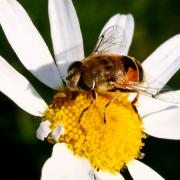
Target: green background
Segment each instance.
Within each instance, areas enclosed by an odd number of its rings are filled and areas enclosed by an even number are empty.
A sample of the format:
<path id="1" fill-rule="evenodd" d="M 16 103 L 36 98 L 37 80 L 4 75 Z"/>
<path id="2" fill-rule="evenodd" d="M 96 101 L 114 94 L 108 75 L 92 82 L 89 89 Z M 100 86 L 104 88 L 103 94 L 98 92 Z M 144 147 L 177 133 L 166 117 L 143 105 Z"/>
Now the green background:
<path id="1" fill-rule="evenodd" d="M 117 13 L 132 13 L 135 19 L 135 31 L 132 45 L 130 51 L 130 55 L 133 56 L 142 61 L 163 42 L 174 35 L 180 33 L 180 1 L 176 0 L 132 0 L 90 0 L 92 1 L 84 0 L 82 1 L 74 0 L 74 4 L 78 14 L 80 22 L 84 40 L 85 51 L 87 56 L 91 52 L 96 42 L 99 33 L 104 24 L 111 16 Z M 40 121 L 17 107 L 14 103 L 2 94 L 0 94 L 0 160 L 1 166 L 0 175 L 0 179 L 11 180 L 19 180 L 23 179 L 30 180 L 34 180 L 39 179 L 42 166 L 44 162 L 51 154 L 52 145 L 46 142 L 42 142 L 36 139 L 35 133 Z M 146 155 L 142 161 L 151 167 L 163 176 L 164 178 L 173 180 L 180 179 L 180 141 L 165 140 L 149 137 L 146 141 L 146 145 L 143 151 Z M 47 0 L 21 0 L 20 2 L 28 12 L 34 23 L 42 35 L 52 52 L 52 48 L 47 10 Z M 8 43 L 1 29 L 0 30 L 0 54 L 15 68 L 30 80 L 45 100 L 49 103 L 54 92 L 36 80 L 21 64 Z M 180 89 L 180 73 L 178 72 L 171 80 L 168 84 L 174 89 Z M 16 86 L 19 86 L 14 81 L 14 93 L 16 93 Z M 125 172 L 128 180 L 130 176 Z M 25 96 L 23 100 L 27 100 Z"/>

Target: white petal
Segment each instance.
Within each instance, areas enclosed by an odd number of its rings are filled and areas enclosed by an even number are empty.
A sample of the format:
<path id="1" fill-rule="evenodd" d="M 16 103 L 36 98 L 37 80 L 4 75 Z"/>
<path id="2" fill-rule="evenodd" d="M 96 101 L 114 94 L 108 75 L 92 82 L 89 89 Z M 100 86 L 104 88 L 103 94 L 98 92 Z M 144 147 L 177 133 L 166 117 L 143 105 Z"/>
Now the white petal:
<path id="1" fill-rule="evenodd" d="M 64 130 L 65 132 L 64 127 L 64 126 L 60 124 L 58 124 L 54 130 L 53 130 L 51 135 L 54 141 L 57 142 L 62 134 L 63 136 L 64 134 Z"/>
<path id="2" fill-rule="evenodd" d="M 175 90 L 177 91 L 171 91 L 164 93 L 158 95 L 159 99 L 152 98 L 141 94 L 140 95 L 138 99 L 138 103 L 137 108 L 141 118 L 144 118 L 153 114 L 163 111 L 167 109 L 171 109 L 176 107 L 180 107 L 180 90 Z"/>
<path id="3" fill-rule="evenodd" d="M 148 134 L 155 137 L 169 139 L 180 139 L 180 106 L 177 106 L 173 105 L 171 106 L 162 108 L 148 115 L 143 118 L 144 125 L 144 131 Z"/>
<path id="4" fill-rule="evenodd" d="M 134 93 L 130 93 L 128 99 L 130 102 L 134 101 L 137 96 L 137 93 L 136 93 L 132 92 Z"/>
<path id="5" fill-rule="evenodd" d="M 164 43 L 144 61 L 142 65 L 144 69 L 146 76 L 148 84 L 149 82 L 150 87 L 154 87 L 159 88 L 163 87 L 168 81 L 177 71 L 180 67 L 180 53 L 179 49 L 180 45 L 180 35 L 177 35 L 168 40 Z"/>
<path id="6" fill-rule="evenodd" d="M 138 99 L 138 103 L 137 108 L 141 118 L 145 118 L 151 116 L 151 115 L 159 112 L 164 111 L 168 109 L 171 109 L 178 106 L 177 104 L 169 103 L 167 99 L 167 102 L 163 100 L 155 99 L 141 94 Z M 178 92 L 176 91 L 175 91 L 176 93 Z M 165 97 L 164 98 L 165 100 Z"/>
<path id="7" fill-rule="evenodd" d="M 52 123 L 48 120 L 41 122 L 39 127 L 36 132 L 36 137 L 41 140 L 44 141 L 46 137 L 47 138 L 49 134 L 50 133 L 52 132 L 52 129 L 50 129 L 51 124 Z"/>
<path id="8" fill-rule="evenodd" d="M 52 157 L 47 160 L 44 165 L 42 169 L 42 173 L 41 180 L 76 180 L 74 179 L 81 180 L 94 180 L 94 176 L 93 171 L 90 166 L 90 165 L 86 159 L 81 158 L 74 155 L 72 151 L 70 151 L 64 143 L 62 143 L 54 145 L 52 156 Z"/>
<path id="9" fill-rule="evenodd" d="M 28 80 L 19 73 L 12 67 L 0 56 L 0 91 L 10 98 L 11 99 L 21 108 L 25 111 L 33 115 L 38 116 L 42 116 L 47 109 L 48 107 L 46 104 L 37 92 L 28 81 Z"/>
<path id="10" fill-rule="evenodd" d="M 45 84 L 50 87 L 54 89 L 58 89 L 62 82 L 58 70 L 48 49 L 44 41 L 31 21 L 28 15 L 20 4 L 15 0 L 0 0 L 0 23 L 2 27 L 9 42 L 17 55 L 25 67 L 36 77 Z"/>
<path id="11" fill-rule="evenodd" d="M 171 90 L 173 91 L 164 92 L 166 93 L 161 93 L 156 96 L 158 99 L 163 101 L 166 102 L 179 106 L 180 106 L 180 90 Z"/>
<path id="12" fill-rule="evenodd" d="M 128 165 L 128 169 L 131 175 L 134 180 L 164 180 L 164 178 L 162 178 L 159 174 L 149 167 L 141 162 L 136 160 L 132 160 Z"/>
<path id="13" fill-rule="evenodd" d="M 123 35 L 122 37 L 121 35 L 121 41 L 119 38 L 118 42 L 123 42 L 123 46 L 119 46 L 119 48 L 118 48 L 111 53 L 113 53 L 123 55 L 127 55 L 131 44 L 134 31 L 134 20 L 132 15 L 130 14 L 124 15 L 118 14 L 116 15 L 115 15 L 111 18 L 110 19 L 105 25 L 102 30 L 100 35 L 106 30 L 111 27 L 115 25 L 117 25 L 121 28 Z M 119 34 L 116 35 L 119 36 Z"/>
<path id="14" fill-rule="evenodd" d="M 107 172 L 99 171 L 98 172 L 97 171 L 95 175 L 96 179 L 97 180 L 124 180 L 123 176 L 121 175 L 119 174 L 121 173 L 115 174 L 117 175 L 113 174 Z"/>
<path id="15" fill-rule="evenodd" d="M 67 66 L 74 61 L 79 61 L 83 59 L 84 55 L 83 42 L 80 27 L 77 15 L 71 0 L 49 0 L 49 17 L 50 21 L 51 33 L 53 43 L 55 58 L 61 73 L 62 76 L 64 80 L 65 79 L 67 75 Z"/>

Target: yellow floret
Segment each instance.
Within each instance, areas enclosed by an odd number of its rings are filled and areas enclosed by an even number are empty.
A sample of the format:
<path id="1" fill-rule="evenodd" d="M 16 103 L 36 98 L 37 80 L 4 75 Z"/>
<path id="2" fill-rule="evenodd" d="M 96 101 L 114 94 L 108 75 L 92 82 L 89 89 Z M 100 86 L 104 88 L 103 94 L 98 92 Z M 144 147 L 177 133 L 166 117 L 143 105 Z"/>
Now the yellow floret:
<path id="1" fill-rule="evenodd" d="M 63 124 L 65 132 L 65 134 L 60 137 L 58 142 L 63 142 L 67 143 L 69 148 L 78 156 L 86 157 L 94 168 L 112 172 L 117 172 L 123 168 L 130 160 L 137 158 L 140 154 L 140 150 L 143 145 L 142 139 L 146 137 L 143 133 L 142 122 L 128 99 L 128 94 L 124 93 L 116 92 L 104 94 L 98 94 L 98 95 L 95 101 L 89 93 L 80 93 L 74 97 L 69 93 L 58 93 L 54 98 L 53 104 L 49 106 L 49 109 L 46 113 L 45 118 L 51 121 L 52 125 L 52 129 L 55 129 L 58 124 Z M 51 135 L 48 139 L 52 142 Z"/>

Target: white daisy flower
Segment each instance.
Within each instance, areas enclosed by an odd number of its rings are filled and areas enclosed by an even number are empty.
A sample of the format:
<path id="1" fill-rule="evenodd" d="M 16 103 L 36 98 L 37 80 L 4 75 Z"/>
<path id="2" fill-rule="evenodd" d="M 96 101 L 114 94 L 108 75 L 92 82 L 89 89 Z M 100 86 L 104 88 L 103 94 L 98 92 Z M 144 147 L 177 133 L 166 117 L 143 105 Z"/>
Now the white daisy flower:
<path id="1" fill-rule="evenodd" d="M 144 140 L 147 134 L 158 138 L 173 139 L 180 139 L 180 123 L 179 119 L 180 111 L 179 105 L 172 104 L 142 95 L 138 99 L 138 114 L 132 101 L 128 93 L 122 93 L 114 92 L 103 95 L 99 94 L 95 102 L 92 103 L 92 97 L 83 92 L 74 97 L 68 92 L 60 92 L 55 95 L 52 104 L 48 106 L 26 78 L 19 73 L 2 57 L 0 57 L 0 91 L 10 98 L 21 108 L 30 114 L 41 117 L 42 121 L 37 131 L 37 137 L 42 140 L 46 138 L 51 142 L 55 143 L 52 155 L 43 166 L 41 180 L 77 179 L 88 180 L 107 180 L 124 179 L 120 173 L 126 166 L 134 180 L 154 179 L 159 180 L 163 179 L 160 175 L 137 159 L 142 155 L 140 151 L 144 144 Z M 15 0 L 0 0 L 0 23 L 5 34 L 10 44 L 22 63 L 36 78 L 49 87 L 58 91 L 63 86 L 63 82 L 67 76 L 67 68 L 72 62 L 84 59 L 84 55 L 83 42 L 78 19 L 71 0 L 49 0 L 49 15 L 52 40 L 54 49 L 55 63 L 44 41 L 31 21 L 28 15 L 21 5 Z M 154 87 L 162 88 L 180 67 L 180 35 L 176 35 L 163 44 L 142 63 L 148 85 Z M 117 14 L 108 21 L 102 30 L 101 34 L 109 28 L 115 26 L 121 27 L 126 37 L 126 42 L 123 48 L 119 46 L 119 49 L 112 50 L 112 53 L 126 56 L 131 44 L 134 28 L 134 21 L 132 15 L 125 15 Z M 172 95 L 178 95 L 180 91 L 170 92 L 158 96 L 164 98 Z M 115 96 L 117 97 L 105 110 L 104 106 Z M 148 76 L 152 71 L 154 76 Z M 106 117 L 106 122 L 104 122 L 104 113 Z M 160 83 L 155 79 L 160 79 Z"/>

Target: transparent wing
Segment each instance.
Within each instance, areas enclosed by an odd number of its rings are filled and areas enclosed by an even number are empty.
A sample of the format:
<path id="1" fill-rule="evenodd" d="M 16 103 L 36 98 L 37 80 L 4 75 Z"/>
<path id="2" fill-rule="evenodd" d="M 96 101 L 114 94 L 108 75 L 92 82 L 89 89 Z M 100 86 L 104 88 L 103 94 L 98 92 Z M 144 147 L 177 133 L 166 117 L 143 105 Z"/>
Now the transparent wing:
<path id="1" fill-rule="evenodd" d="M 165 102 L 176 104 L 179 104 L 180 106 L 180 95 L 179 93 L 168 86 L 167 85 L 162 88 L 156 88 L 150 87 L 148 83 L 144 82 L 146 83 L 132 82 L 128 82 L 126 86 L 127 89 L 137 91 L 142 94 Z"/>
<path id="2" fill-rule="evenodd" d="M 127 92 L 137 92 L 141 94 L 145 95 L 149 97 L 163 101 L 168 103 L 180 105 L 180 91 L 173 90 L 173 89 L 168 86 L 164 86 L 163 88 L 154 88 L 149 86 L 147 82 L 142 83 L 140 82 L 129 82 L 131 81 L 125 82 L 119 82 L 117 81 L 112 83 L 113 87 L 112 91 L 116 91 Z"/>
<path id="3" fill-rule="evenodd" d="M 117 54 L 117 52 L 122 52 L 126 47 L 127 41 L 126 34 L 124 30 L 121 26 L 115 25 L 110 27 L 103 32 L 99 38 L 95 48 L 93 52 L 98 53 L 110 53 Z"/>

